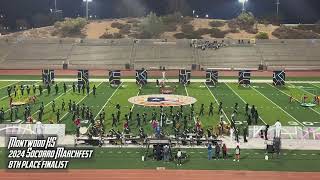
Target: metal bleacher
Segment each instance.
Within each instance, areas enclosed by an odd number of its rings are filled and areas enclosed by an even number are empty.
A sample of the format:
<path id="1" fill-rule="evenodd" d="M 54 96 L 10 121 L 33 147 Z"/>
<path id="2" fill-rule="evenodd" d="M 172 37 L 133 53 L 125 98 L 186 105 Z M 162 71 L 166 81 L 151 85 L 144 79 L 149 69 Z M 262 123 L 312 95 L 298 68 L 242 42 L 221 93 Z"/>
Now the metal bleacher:
<path id="1" fill-rule="evenodd" d="M 129 66 L 136 69 L 145 68 L 149 69 L 153 68 L 166 67 L 166 69 L 176 69 L 185 68 L 190 69 L 193 64 L 197 65 L 202 68 L 240 69 L 244 68 L 257 69 L 260 64 L 265 65 L 269 70 L 278 69 L 320 69 L 320 40 L 257 40 L 253 43 L 238 44 L 237 40 L 224 40 L 227 45 L 218 49 L 209 49 L 203 50 L 190 47 L 190 40 L 184 40 L 168 41 L 159 39 L 141 40 L 122 39 L 118 40 L 96 40 L 64 39 L 23 39 L 25 40 L 12 39 L 8 40 L 0 39 L 0 69 L 33 69 L 52 68 L 61 69 L 63 63 L 68 64 L 70 69 L 86 68 L 91 69 L 124 69 Z"/>

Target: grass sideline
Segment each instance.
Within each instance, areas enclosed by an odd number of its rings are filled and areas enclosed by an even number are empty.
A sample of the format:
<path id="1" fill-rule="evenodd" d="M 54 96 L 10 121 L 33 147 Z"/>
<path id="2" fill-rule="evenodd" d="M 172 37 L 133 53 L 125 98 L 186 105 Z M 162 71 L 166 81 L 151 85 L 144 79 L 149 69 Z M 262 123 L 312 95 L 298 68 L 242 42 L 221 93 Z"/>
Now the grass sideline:
<path id="1" fill-rule="evenodd" d="M 177 167 L 175 160 L 168 163 L 161 161 L 156 161 L 149 158 L 145 161 L 141 161 L 141 157 L 146 152 L 141 148 L 94 148 L 94 155 L 91 159 L 71 160 L 69 167 L 71 169 L 155 169 L 158 167 L 164 167 L 167 169 L 181 169 L 204 170 L 241 170 L 264 171 L 286 171 L 309 172 L 320 172 L 320 155 L 319 151 L 284 150 L 282 151 L 282 155 L 278 158 L 270 158 L 268 161 L 264 160 L 264 150 L 242 150 L 241 158 L 240 162 L 232 162 L 234 150 L 230 149 L 228 153 L 228 160 L 215 160 L 213 159 L 209 161 L 207 158 L 207 149 L 185 149 L 189 156 L 187 160 L 183 161 L 183 165 Z M 0 169 L 6 169 L 7 160 L 6 156 L 7 152 L 5 148 L 0 148 Z"/>

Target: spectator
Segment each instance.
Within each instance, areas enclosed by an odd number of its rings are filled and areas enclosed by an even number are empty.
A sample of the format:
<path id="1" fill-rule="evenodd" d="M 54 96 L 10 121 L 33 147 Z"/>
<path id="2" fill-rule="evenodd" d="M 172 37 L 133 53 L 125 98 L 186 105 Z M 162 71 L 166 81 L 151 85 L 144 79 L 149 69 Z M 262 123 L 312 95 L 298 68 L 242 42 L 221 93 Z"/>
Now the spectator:
<path id="1" fill-rule="evenodd" d="M 223 155 L 223 159 L 226 159 L 227 157 L 227 148 L 225 143 L 223 143 L 222 150 Z"/>
<path id="2" fill-rule="evenodd" d="M 240 148 L 238 144 L 235 150 L 235 159 L 232 161 L 238 161 L 239 163 L 240 157 Z"/>
<path id="3" fill-rule="evenodd" d="M 164 153 L 164 161 L 167 162 L 168 162 L 170 158 L 169 155 L 169 146 L 167 145 L 165 145 L 163 149 Z"/>
<path id="4" fill-rule="evenodd" d="M 181 166 L 181 164 L 182 152 L 179 148 L 177 154 L 178 163 L 177 166 Z"/>
<path id="5" fill-rule="evenodd" d="M 220 158 L 220 147 L 218 143 L 217 143 L 215 147 L 215 156 L 216 160 Z"/>
<path id="6" fill-rule="evenodd" d="M 208 160 L 211 160 L 212 158 L 212 145 L 211 144 L 212 143 L 208 144 Z"/>

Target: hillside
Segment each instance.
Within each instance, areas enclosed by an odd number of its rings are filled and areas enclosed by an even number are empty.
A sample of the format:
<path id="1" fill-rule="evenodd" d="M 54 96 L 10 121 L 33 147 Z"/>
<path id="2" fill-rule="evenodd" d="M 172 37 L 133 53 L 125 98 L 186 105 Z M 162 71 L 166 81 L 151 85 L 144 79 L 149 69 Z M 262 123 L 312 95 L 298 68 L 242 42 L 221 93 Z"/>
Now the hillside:
<path id="1" fill-rule="evenodd" d="M 266 24 L 254 23 L 250 25 L 245 24 L 244 26 L 235 20 L 223 20 L 211 19 L 191 18 L 189 17 L 180 19 L 175 22 L 168 18 L 163 20 L 161 27 L 157 27 L 158 24 L 150 26 L 157 26 L 153 29 L 163 29 L 155 34 L 149 34 L 141 31 L 143 25 L 145 29 L 151 27 L 145 27 L 146 19 L 148 18 L 129 18 L 115 19 L 93 20 L 85 23 L 81 28 L 78 33 L 72 34 L 67 33 L 62 35 L 57 32 L 57 26 L 53 26 L 31 29 L 2 36 L 2 37 L 35 38 L 53 38 L 70 37 L 79 38 L 96 39 L 141 38 L 158 38 L 171 40 L 184 38 L 191 39 L 202 38 L 206 39 L 219 38 L 242 39 L 251 39 L 255 38 L 259 32 L 263 32 L 267 35 L 269 39 L 277 39 L 281 38 L 288 39 L 308 39 L 313 38 L 315 39 L 320 37 L 319 32 L 320 34 L 319 28 L 316 29 L 308 27 L 297 28 L 287 27 L 281 27 L 270 24 Z"/>

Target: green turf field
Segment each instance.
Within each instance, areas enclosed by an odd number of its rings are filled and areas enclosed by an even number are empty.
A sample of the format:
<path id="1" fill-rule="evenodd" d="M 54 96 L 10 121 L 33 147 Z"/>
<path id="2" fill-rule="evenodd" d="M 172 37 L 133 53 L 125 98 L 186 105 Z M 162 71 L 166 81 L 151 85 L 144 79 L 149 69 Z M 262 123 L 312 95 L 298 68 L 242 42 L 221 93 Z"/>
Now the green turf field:
<path id="1" fill-rule="evenodd" d="M 176 161 L 166 162 L 153 160 L 152 157 L 148 157 L 144 163 L 141 159 L 141 156 L 145 155 L 145 150 L 142 148 L 95 148 L 93 157 L 90 159 L 74 160 L 76 159 L 71 160 L 68 168 L 75 169 L 155 169 L 158 167 L 164 167 L 168 169 L 217 170 L 243 170 L 266 171 L 280 171 L 319 172 L 320 170 L 319 164 L 320 160 L 320 156 L 319 151 L 282 150 L 282 156 L 270 158 L 268 161 L 264 160 L 264 150 L 241 150 L 241 158 L 240 162 L 233 162 L 233 158 L 234 150 L 230 149 L 228 152 L 228 158 L 225 160 L 220 159 L 218 160 L 214 160 L 215 158 L 209 161 L 207 158 L 207 149 L 183 149 L 188 155 L 188 159 L 184 160 L 182 166 L 176 166 Z M 7 153 L 5 148 L 0 148 L 0 169 L 5 169 L 7 165 Z M 174 149 L 174 153 L 176 153 Z"/>
<path id="2" fill-rule="evenodd" d="M 287 83 L 285 87 L 275 87 L 267 83 L 256 83 L 247 88 L 243 87 L 239 87 L 237 83 L 220 83 L 215 87 L 210 87 L 203 83 L 198 83 L 194 82 L 186 87 L 177 83 L 170 83 L 166 85 L 177 87 L 175 94 L 182 95 L 191 96 L 197 99 L 195 106 L 195 112 L 199 114 L 200 105 L 205 104 L 205 115 L 199 117 L 204 128 L 211 128 L 217 125 L 219 121 L 219 116 L 217 112 L 219 102 L 223 102 L 223 106 L 225 121 L 228 122 L 234 109 L 234 105 L 237 101 L 239 105 L 239 113 L 236 124 L 241 126 L 246 120 L 244 109 L 245 104 L 255 105 L 258 110 L 260 117 L 257 124 L 273 124 L 279 119 L 284 126 L 298 125 L 301 126 L 320 126 L 320 105 L 313 108 L 307 108 L 301 107 L 299 101 L 304 93 L 309 97 L 308 101 L 312 101 L 315 95 L 320 95 L 320 84 L 314 83 L 305 83 L 293 84 Z M 132 107 L 133 119 L 130 125 L 133 133 L 137 133 L 138 130 L 135 118 L 137 114 L 147 113 L 147 123 L 142 125 L 147 132 L 151 134 L 152 130 L 150 123 L 151 113 L 155 110 L 159 115 L 159 109 L 140 107 L 142 106 L 135 106 L 128 102 L 128 98 L 138 95 L 159 94 L 159 89 L 155 83 L 149 83 L 139 91 L 139 87 L 134 83 L 123 82 L 119 88 L 111 88 L 107 82 L 91 82 L 90 86 L 96 85 L 97 89 L 97 93 L 94 97 L 91 91 L 90 94 L 73 92 L 71 86 L 72 82 L 66 82 L 68 89 L 66 93 L 63 93 L 63 82 L 58 82 L 59 90 L 57 95 L 53 86 L 50 95 L 44 90 L 43 95 L 40 96 L 38 91 L 36 91 L 37 101 L 35 104 L 31 104 L 31 113 L 34 119 L 38 119 L 38 110 L 42 101 L 45 106 L 43 121 L 45 123 L 53 122 L 57 123 L 56 115 L 52 110 L 51 104 L 54 99 L 56 105 L 56 109 L 60 109 L 63 99 L 66 104 L 66 111 L 61 111 L 60 118 L 61 122 L 66 124 L 66 134 L 73 134 L 75 131 L 75 127 L 72 121 L 72 115 L 67 111 L 69 99 L 77 104 L 81 105 L 89 106 L 96 120 L 102 111 L 106 112 L 105 123 L 106 130 L 110 130 L 112 122 L 111 118 L 111 114 L 116 112 L 115 104 L 120 104 L 121 108 L 121 116 L 120 123 L 114 128 L 122 131 L 124 116 Z M 12 80 L 4 81 L 0 81 L 0 108 L 3 107 L 5 112 L 5 119 L 9 120 L 9 99 L 7 95 L 7 86 L 20 85 L 34 85 L 38 86 L 41 82 L 37 81 L 31 81 L 36 79 L 33 75 L 29 79 L 25 76 L 15 76 L 14 79 L 22 79 L 19 81 Z M 210 102 L 214 102 L 214 116 L 208 116 L 208 110 Z M 163 130 L 168 134 L 172 134 L 173 131 L 172 124 L 167 124 Z M 18 119 L 23 119 L 23 113 L 24 107 L 20 107 L 18 113 Z M 190 114 L 190 106 L 184 107 L 184 114 Z M 188 126 L 193 127 L 195 121 L 188 119 Z M 289 104 L 289 98 L 290 94 L 294 97 L 295 101 Z M 26 92 L 21 98 L 29 98 Z M 0 79 L 10 79 L 6 76 L 1 76 Z M 169 107 L 165 107 L 165 112 L 169 113 Z M 174 112 L 178 111 L 181 108 L 175 108 Z M 34 95 L 31 88 L 30 96 Z M 177 123 L 182 125 L 182 121 Z M 9 123 L 7 121 L 1 123 Z M 316 80 L 312 78 L 309 80 Z"/>

